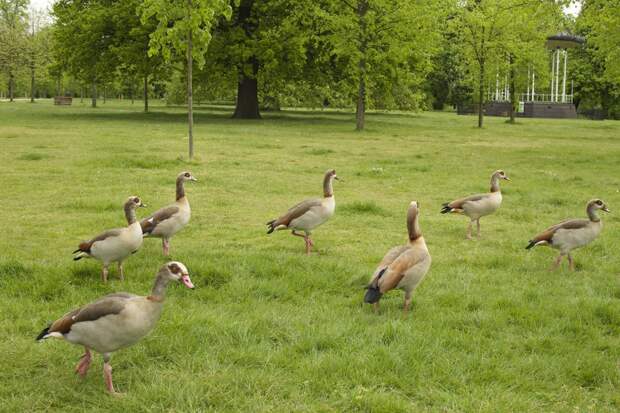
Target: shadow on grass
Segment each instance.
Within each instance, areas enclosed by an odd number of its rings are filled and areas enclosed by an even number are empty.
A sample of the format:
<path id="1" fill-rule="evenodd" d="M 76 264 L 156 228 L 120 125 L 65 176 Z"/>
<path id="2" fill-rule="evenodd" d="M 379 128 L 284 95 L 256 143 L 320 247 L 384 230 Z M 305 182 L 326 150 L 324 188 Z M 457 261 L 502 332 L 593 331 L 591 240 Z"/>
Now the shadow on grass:
<path id="1" fill-rule="evenodd" d="M 262 119 L 232 119 L 233 108 L 218 106 L 202 106 L 194 108 L 194 123 L 227 124 L 264 123 L 274 121 L 285 123 L 312 122 L 347 124 L 354 124 L 354 113 L 343 110 L 283 110 L 275 112 L 262 112 Z M 99 109 L 86 109 L 87 111 L 57 111 L 47 114 L 39 113 L 38 117 L 47 116 L 62 120 L 69 118 L 90 121 L 135 122 L 155 121 L 159 123 L 179 123 L 184 124 L 187 120 L 187 115 L 183 106 L 168 106 L 154 108 L 148 113 L 136 111 L 106 111 L 106 107 Z M 383 117 L 409 119 L 420 115 L 414 113 L 402 113 L 376 112 L 366 114 L 367 119 Z"/>

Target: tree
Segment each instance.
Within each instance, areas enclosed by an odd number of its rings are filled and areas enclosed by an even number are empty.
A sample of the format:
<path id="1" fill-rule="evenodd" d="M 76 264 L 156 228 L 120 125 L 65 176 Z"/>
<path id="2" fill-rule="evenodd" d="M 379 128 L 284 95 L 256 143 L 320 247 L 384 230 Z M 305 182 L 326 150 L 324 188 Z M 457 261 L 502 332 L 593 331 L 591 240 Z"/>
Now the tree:
<path id="1" fill-rule="evenodd" d="M 25 38 L 26 28 L 27 7 L 30 0 L 0 0 L 0 68 L 6 73 L 8 80 L 9 99 L 12 102 L 14 98 L 15 80 L 16 73 L 23 64 L 26 59 L 24 51 L 26 42 Z"/>
<path id="2" fill-rule="evenodd" d="M 588 31 L 588 40 L 596 49 L 597 58 L 604 64 L 604 74 L 606 81 L 620 85 L 620 0 L 588 0 L 584 2 L 581 13 L 579 17 L 579 23 L 582 29 Z"/>
<path id="3" fill-rule="evenodd" d="M 319 8 L 317 2 L 304 2 L 293 0 L 242 0 L 233 6 L 231 19 L 221 19 L 215 28 L 208 52 L 208 68 L 203 80 L 213 87 L 219 87 L 224 81 L 227 86 L 236 89 L 235 109 L 232 117 L 243 119 L 260 119 L 260 104 L 277 108 L 287 85 L 307 79 L 307 65 L 312 65 L 316 55 L 311 55 L 319 30 L 317 19 Z"/>
<path id="4" fill-rule="evenodd" d="M 113 15 L 113 9 L 108 2 L 103 0 L 58 0 L 53 7 L 53 14 L 56 19 L 53 35 L 55 59 L 66 64 L 66 68 L 75 76 L 82 81 L 91 85 L 91 106 L 96 108 L 98 95 L 97 86 L 100 82 L 109 82 L 118 64 L 118 59 L 112 48 L 115 30 Z"/>
<path id="5" fill-rule="evenodd" d="M 115 30 L 111 47 L 118 59 L 119 68 L 122 75 L 132 86 L 131 94 L 133 100 L 133 82 L 135 78 L 141 79 L 143 91 L 144 113 L 149 111 L 149 79 L 154 80 L 163 73 L 164 67 L 162 56 L 149 54 L 151 33 L 156 29 L 157 22 L 153 18 L 147 19 L 141 19 L 139 11 L 142 0 L 126 0 L 124 1 L 116 1 L 113 5 L 112 18 L 114 22 Z"/>
<path id="6" fill-rule="evenodd" d="M 36 71 L 39 67 L 46 64 L 48 60 L 49 40 L 49 31 L 45 29 L 45 12 L 31 8 L 28 17 L 28 31 L 29 31 L 27 44 L 28 48 L 27 58 L 30 71 L 30 101 L 34 104 L 35 98 Z"/>
<path id="7" fill-rule="evenodd" d="M 193 67 L 195 62 L 199 68 L 204 66 L 206 53 L 211 37 L 211 30 L 214 19 L 221 14 L 230 17 L 231 9 L 225 0 L 187 0 L 182 2 L 174 0 L 145 0 L 142 6 L 141 13 L 143 23 L 152 18 L 156 18 L 157 24 L 156 29 L 151 35 L 149 55 L 155 55 L 159 54 L 168 62 L 182 55 L 186 55 L 187 92 L 189 153 L 189 159 L 193 158 L 194 153 L 193 138 Z"/>
<path id="8" fill-rule="evenodd" d="M 576 32 L 586 38 L 585 46 L 575 49 L 572 53 L 571 75 L 575 82 L 574 101 L 580 112 L 590 112 L 597 117 L 620 119 L 620 80 L 616 74 L 620 69 L 619 59 L 613 57 L 617 53 L 617 48 L 609 47 L 610 42 L 617 41 L 619 35 L 611 29 L 617 29 L 618 23 L 614 26 L 609 26 L 614 19 L 620 19 L 618 9 L 613 7 L 617 1 L 589 0 L 583 3 L 581 12 L 576 21 Z"/>
<path id="9" fill-rule="evenodd" d="M 552 0 L 460 0 L 455 9 L 455 32 L 461 34 L 461 40 L 465 48 L 465 54 L 472 66 L 477 77 L 475 81 L 477 89 L 478 121 L 478 127 L 483 127 L 484 107 L 486 100 L 486 85 L 488 80 L 490 67 L 496 67 L 498 71 L 500 66 L 510 72 L 511 61 L 516 64 L 515 53 L 519 50 L 527 49 L 527 45 L 519 35 L 523 34 L 528 35 L 533 33 L 534 28 L 523 28 L 518 24 L 526 24 L 542 16 L 537 12 L 539 7 L 552 6 L 557 9 L 563 5 L 562 1 L 556 2 Z"/>
<path id="10" fill-rule="evenodd" d="M 371 97 L 388 107 L 393 106 L 414 108 L 416 100 L 420 100 L 419 91 L 426 75 L 431 69 L 431 60 L 440 39 L 440 17 L 446 14 L 445 2 L 401 0 L 334 0 L 327 8 L 327 22 L 335 54 L 341 62 L 350 92 L 354 97 L 356 109 L 356 130 L 363 130 L 365 125 L 365 114 Z"/>

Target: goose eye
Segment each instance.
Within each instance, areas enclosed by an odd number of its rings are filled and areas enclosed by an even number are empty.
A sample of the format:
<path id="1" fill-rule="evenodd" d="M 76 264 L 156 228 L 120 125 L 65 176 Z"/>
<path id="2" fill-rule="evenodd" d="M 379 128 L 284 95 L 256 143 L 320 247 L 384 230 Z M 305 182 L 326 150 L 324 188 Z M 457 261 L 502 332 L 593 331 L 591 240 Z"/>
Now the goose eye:
<path id="1" fill-rule="evenodd" d="M 602 205 L 603 204 L 601 200 L 597 200 L 596 202 L 598 205 Z"/>
<path id="2" fill-rule="evenodd" d="M 138 204 L 139 202 L 140 204 L 140 199 L 139 198 L 135 198 L 134 201 L 134 203 Z"/>
<path id="3" fill-rule="evenodd" d="M 190 176 L 190 174 L 189 173 L 185 173 L 184 176 L 189 178 Z"/>

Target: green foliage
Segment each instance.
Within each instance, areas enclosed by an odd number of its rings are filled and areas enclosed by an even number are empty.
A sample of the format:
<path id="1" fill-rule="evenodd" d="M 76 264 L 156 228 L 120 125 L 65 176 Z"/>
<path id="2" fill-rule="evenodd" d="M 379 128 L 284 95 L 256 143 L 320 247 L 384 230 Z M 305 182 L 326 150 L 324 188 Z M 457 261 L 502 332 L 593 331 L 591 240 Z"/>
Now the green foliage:
<path id="1" fill-rule="evenodd" d="M 615 84 L 620 84 L 620 29 L 620 0 L 586 0 L 582 12 L 579 17 L 579 24 L 583 27 L 588 29 L 588 41 L 591 42 L 596 49 L 597 56 L 604 65 L 604 75 L 606 80 Z"/>
<path id="2" fill-rule="evenodd" d="M 616 78 L 615 72 L 620 71 L 620 60 L 614 57 L 617 52 L 618 48 L 610 48 L 609 42 L 617 38 L 617 34 L 612 29 L 618 26 L 609 26 L 614 18 L 618 18 L 618 8 L 613 6 L 613 2 L 590 0 L 584 4 L 575 24 L 576 32 L 586 38 L 586 44 L 575 51 L 571 56 L 574 60 L 571 65 L 571 76 L 575 79 L 576 101 L 581 112 L 590 113 L 599 117 L 606 117 L 620 119 L 620 78 Z"/>
<path id="3" fill-rule="evenodd" d="M 229 17 L 232 9 L 226 0 L 189 0 L 185 1 L 167 0 L 145 0 L 140 9 L 143 24 L 154 18 L 157 23 L 155 29 L 150 35 L 149 52 L 151 56 L 159 54 L 167 61 L 171 61 L 180 57 L 183 58 L 187 52 L 188 41 L 188 34 L 191 33 L 193 39 L 194 57 L 196 63 L 199 68 L 205 65 L 205 57 L 211 37 L 211 30 L 214 20 L 221 14 Z"/>
<path id="4" fill-rule="evenodd" d="M 27 14 L 26 10 L 29 0 L 0 0 L 0 72 L 3 72 L 9 84 L 8 89 L 12 99 L 14 93 L 15 83 L 15 78 L 17 73 L 27 60 L 27 39 L 26 41 Z"/>
<path id="5" fill-rule="evenodd" d="M 360 82 L 365 83 L 367 90 L 367 104 L 369 108 L 404 109 L 419 109 L 425 100 L 421 86 L 432 67 L 432 57 L 437 52 L 447 12 L 447 2 L 399 0 L 347 1 L 335 0 L 326 4 L 324 13 L 325 29 L 332 48 L 332 54 L 337 58 L 333 72 L 335 87 L 350 96 L 351 102 L 355 102 L 359 97 Z"/>

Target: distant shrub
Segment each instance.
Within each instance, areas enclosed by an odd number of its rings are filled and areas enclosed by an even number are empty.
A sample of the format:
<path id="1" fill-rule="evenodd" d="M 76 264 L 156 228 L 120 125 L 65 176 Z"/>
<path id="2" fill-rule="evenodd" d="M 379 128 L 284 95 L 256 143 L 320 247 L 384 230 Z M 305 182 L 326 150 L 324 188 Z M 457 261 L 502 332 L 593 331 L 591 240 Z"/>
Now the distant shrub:
<path id="1" fill-rule="evenodd" d="M 48 156 L 43 154 L 35 153 L 28 153 L 19 157 L 18 159 L 21 160 L 36 161 L 48 158 Z"/>
<path id="2" fill-rule="evenodd" d="M 343 205 L 340 209 L 341 212 L 352 214 L 362 214 L 379 215 L 383 216 L 388 215 L 386 211 L 371 201 L 365 201 L 367 202 L 359 201 Z"/>

